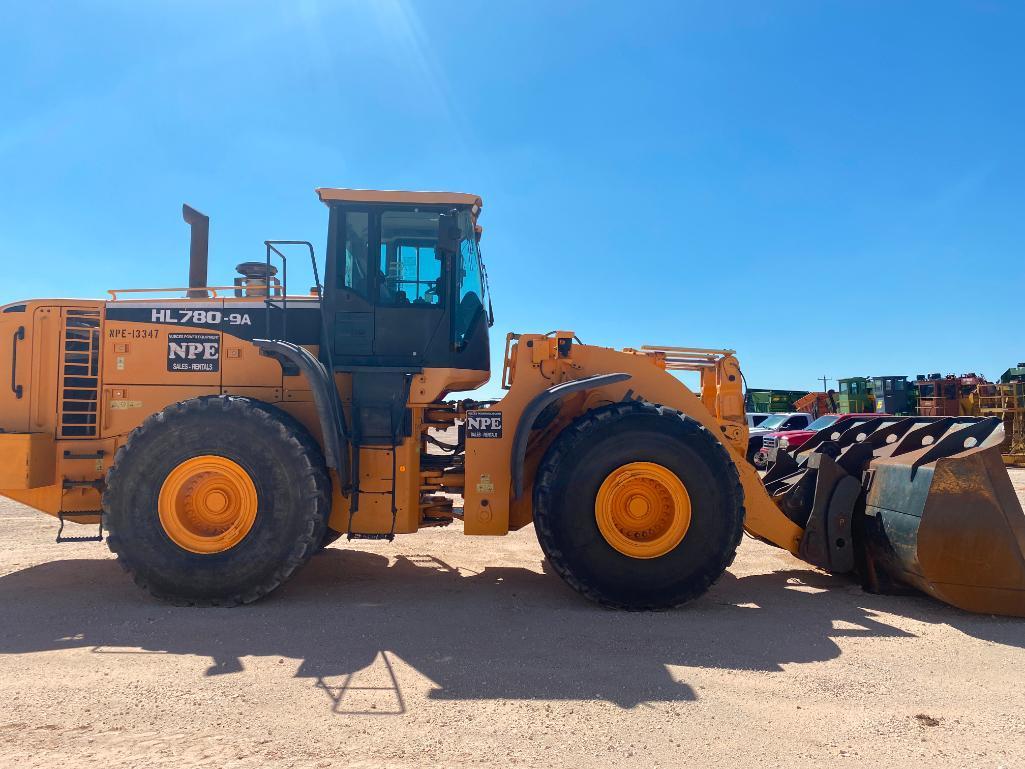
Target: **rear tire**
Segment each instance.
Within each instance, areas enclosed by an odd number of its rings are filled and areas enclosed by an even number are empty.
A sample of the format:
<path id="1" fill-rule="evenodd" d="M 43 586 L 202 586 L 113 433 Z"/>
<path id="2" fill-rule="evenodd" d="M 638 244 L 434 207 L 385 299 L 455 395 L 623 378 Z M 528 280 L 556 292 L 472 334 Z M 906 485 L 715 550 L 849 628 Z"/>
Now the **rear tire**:
<path id="1" fill-rule="evenodd" d="M 107 545 L 136 583 L 161 599 L 187 605 L 234 605 L 255 601 L 278 587 L 306 562 L 323 540 L 331 505 L 330 482 L 319 446 L 296 420 L 273 406 L 237 396 L 214 396 L 178 402 L 149 417 L 128 436 L 107 476 L 103 497 L 104 523 L 110 533 Z M 237 489 L 255 489 L 255 500 L 232 492 L 230 472 L 223 485 L 212 490 L 214 517 L 221 511 L 226 497 L 241 496 L 250 508 L 247 524 L 222 548 L 194 524 L 198 502 L 193 497 L 212 474 L 187 476 L 198 458 L 209 458 L 214 467 L 222 463 L 242 478 Z M 167 488 L 170 484 L 184 501 L 168 513 Z M 184 471 L 186 480 L 174 485 Z"/>
<path id="2" fill-rule="evenodd" d="M 733 561 L 741 537 L 744 517 L 743 492 L 736 467 L 723 445 L 700 423 L 671 409 L 648 403 L 629 402 L 591 410 L 564 430 L 552 444 L 541 461 L 534 485 L 534 523 L 540 545 L 553 569 L 573 588 L 591 600 L 616 608 L 646 610 L 672 608 L 702 595 Z M 689 501 L 689 523 L 681 541 L 664 554 L 627 555 L 602 533 L 595 504 L 607 479 L 618 477 L 624 466 L 652 469 L 682 483 Z"/>

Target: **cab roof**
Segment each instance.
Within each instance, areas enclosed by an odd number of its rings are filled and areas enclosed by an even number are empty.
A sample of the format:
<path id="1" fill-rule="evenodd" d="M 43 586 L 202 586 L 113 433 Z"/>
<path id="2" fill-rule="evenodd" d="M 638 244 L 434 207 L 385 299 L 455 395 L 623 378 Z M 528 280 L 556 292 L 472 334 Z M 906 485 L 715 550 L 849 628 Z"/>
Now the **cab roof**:
<path id="1" fill-rule="evenodd" d="M 445 205 L 475 207 L 475 214 L 482 208 L 482 197 L 470 193 L 380 190 L 371 190 L 340 188 L 317 188 L 316 191 L 321 201 L 329 205 L 334 202 L 367 203 L 396 203 L 408 205 Z"/>

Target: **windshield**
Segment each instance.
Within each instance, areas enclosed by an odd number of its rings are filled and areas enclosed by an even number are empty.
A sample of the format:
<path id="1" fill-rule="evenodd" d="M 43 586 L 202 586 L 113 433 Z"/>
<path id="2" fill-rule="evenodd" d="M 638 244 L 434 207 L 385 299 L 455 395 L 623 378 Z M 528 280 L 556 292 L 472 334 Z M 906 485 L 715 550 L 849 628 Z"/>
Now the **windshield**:
<path id="1" fill-rule="evenodd" d="M 384 211 L 380 218 L 380 245 L 378 281 L 378 305 L 439 305 L 443 294 L 441 260 L 436 250 L 439 215 L 430 211 Z"/>
<path id="2" fill-rule="evenodd" d="M 781 415 L 774 415 L 767 418 L 758 425 L 758 429 L 763 429 L 772 430 L 782 425 L 786 420 L 788 415 L 785 414 Z"/>
<path id="3" fill-rule="evenodd" d="M 468 211 L 459 215 L 459 224 L 462 235 L 457 272 L 457 302 L 455 310 L 455 343 L 461 347 L 466 344 L 478 315 L 484 311 L 484 289 L 482 268 L 474 223 Z"/>
<path id="4" fill-rule="evenodd" d="M 815 431 L 823 429 L 832 425 L 839 419 L 839 415 L 824 415 L 813 421 L 806 429 L 811 431 Z"/>

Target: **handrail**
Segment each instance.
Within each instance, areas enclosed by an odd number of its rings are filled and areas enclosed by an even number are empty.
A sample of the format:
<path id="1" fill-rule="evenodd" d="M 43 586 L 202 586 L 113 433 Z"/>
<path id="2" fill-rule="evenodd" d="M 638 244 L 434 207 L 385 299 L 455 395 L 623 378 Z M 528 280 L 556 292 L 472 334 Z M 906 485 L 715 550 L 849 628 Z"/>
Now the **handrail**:
<path id="1" fill-rule="evenodd" d="M 205 301 L 222 298 L 262 299 L 265 297 L 253 295 L 238 297 L 224 297 L 216 292 L 223 291 L 234 291 L 239 290 L 240 286 L 228 286 L 181 288 L 142 288 L 120 289 L 108 289 L 107 293 L 111 296 L 111 301 L 129 301 L 117 299 L 119 294 L 131 294 L 179 291 L 183 292 L 200 290 L 210 292 L 210 296 L 204 298 L 200 296 L 199 301 Z M 292 295 L 286 298 L 293 299 L 320 298 L 312 294 Z M 274 293 L 271 298 L 282 298 L 283 294 Z M 182 299 L 191 299 L 188 297 L 176 297 Z"/>
<path id="2" fill-rule="evenodd" d="M 24 340 L 25 336 L 25 326 L 21 326 L 13 333 L 12 352 L 11 379 L 11 388 L 17 399 L 23 398 L 23 389 L 22 385 L 16 383 L 17 367 L 17 358 L 18 342 Z"/>
<path id="3" fill-rule="evenodd" d="M 314 247 L 309 241 L 301 240 L 265 240 L 267 273 L 270 274 L 272 254 L 280 258 L 282 265 L 281 294 L 279 298 L 279 304 L 275 304 L 274 297 L 270 292 L 263 298 L 267 309 L 266 318 L 266 327 L 267 337 L 271 339 L 271 309 L 277 309 L 282 311 L 282 328 L 281 339 L 287 342 L 287 305 L 288 301 L 287 282 L 287 256 L 276 246 L 304 246 L 308 249 L 310 256 L 317 288 L 317 296 L 322 298 L 323 294 L 317 269 Z M 323 308 L 321 314 L 323 319 Z"/>
<path id="4" fill-rule="evenodd" d="M 640 349 L 644 351 L 675 353 L 684 353 L 693 354 L 711 357 L 734 355 L 737 351 L 730 349 L 716 349 L 689 347 L 668 346 L 654 345 L 642 345 Z"/>
<path id="5" fill-rule="evenodd" d="M 206 291 L 211 294 L 206 299 L 214 299 L 219 298 L 217 291 L 221 290 L 228 291 L 238 288 L 237 286 L 210 286 L 206 287 L 166 287 L 144 288 L 107 289 L 112 301 L 118 301 L 118 294 L 129 293 L 187 292 L 190 291 Z"/>

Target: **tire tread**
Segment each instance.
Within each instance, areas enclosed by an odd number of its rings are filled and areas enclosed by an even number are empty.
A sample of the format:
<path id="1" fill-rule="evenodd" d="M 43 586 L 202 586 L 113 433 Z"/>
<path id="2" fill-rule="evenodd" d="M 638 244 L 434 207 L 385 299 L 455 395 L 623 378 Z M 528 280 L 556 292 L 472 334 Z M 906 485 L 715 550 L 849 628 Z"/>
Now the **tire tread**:
<path id="1" fill-rule="evenodd" d="M 121 568 L 131 576 L 136 585 L 163 601 L 185 606 L 236 606 L 257 601 L 277 588 L 310 559 L 323 539 L 331 501 L 331 488 L 320 448 L 306 430 L 288 414 L 268 404 L 245 397 L 230 395 L 216 395 L 177 402 L 149 416 L 129 434 L 124 444 L 116 451 L 113 463 L 106 476 L 102 500 L 104 527 L 108 530 L 107 544 Z M 225 596 L 207 598 L 185 597 L 156 588 L 144 577 L 141 565 L 133 560 L 131 550 L 121 538 L 107 511 L 121 492 L 122 476 L 125 460 L 146 443 L 161 440 L 169 426 L 194 414 L 202 414 L 215 409 L 243 419 L 259 422 L 264 429 L 283 444 L 302 468 L 301 473 L 293 479 L 301 494 L 302 504 L 300 508 L 305 520 L 305 532 L 285 560 L 263 582 Z"/>
<path id="2" fill-rule="evenodd" d="M 743 533 L 744 508 L 743 503 L 744 495 L 739 473 L 728 451 L 701 423 L 670 407 L 643 401 L 626 401 L 596 408 L 584 414 L 564 429 L 550 446 L 540 464 L 534 485 L 534 524 L 539 541 L 552 568 L 575 590 L 591 600 L 611 608 L 641 611 L 659 610 L 678 607 L 706 592 L 734 561 Z M 573 455 L 577 448 L 586 443 L 597 429 L 615 421 L 623 420 L 639 414 L 655 415 L 661 418 L 677 420 L 718 465 L 726 468 L 725 490 L 728 498 L 735 500 L 739 512 L 730 535 L 730 545 L 713 565 L 687 584 L 687 589 L 665 599 L 628 604 L 608 598 L 600 588 L 574 572 L 570 562 L 555 544 L 555 533 L 551 522 L 558 513 L 552 506 L 552 492 L 559 466 Z"/>

